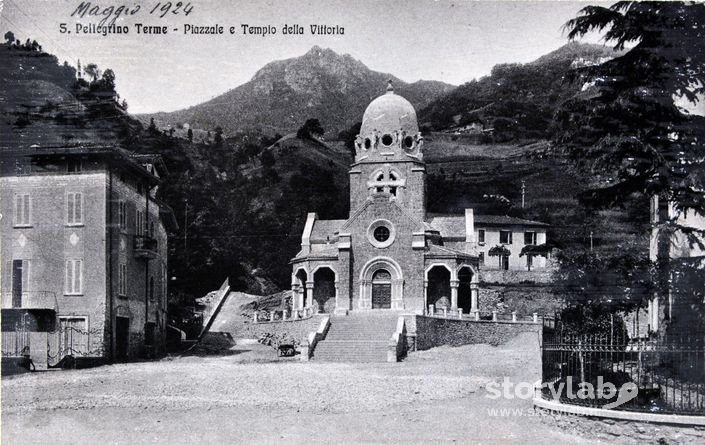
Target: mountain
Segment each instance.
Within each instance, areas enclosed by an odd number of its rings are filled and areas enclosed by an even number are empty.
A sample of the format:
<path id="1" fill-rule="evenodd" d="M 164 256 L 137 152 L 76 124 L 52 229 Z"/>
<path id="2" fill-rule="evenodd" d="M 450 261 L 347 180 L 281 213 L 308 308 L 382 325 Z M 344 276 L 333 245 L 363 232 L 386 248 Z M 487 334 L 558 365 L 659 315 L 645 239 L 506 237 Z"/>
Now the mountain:
<path id="1" fill-rule="evenodd" d="M 555 110 L 559 104 L 581 92 L 584 86 L 578 82 L 572 83 L 565 77 L 571 69 L 604 62 L 622 54 L 606 46 L 572 42 L 527 64 L 500 64 L 493 67 L 490 75 L 464 84 L 433 101 L 419 112 L 420 123 L 434 130 L 454 130 L 463 131 L 469 128 L 492 128 L 496 141 L 500 142 L 518 138 L 550 138 L 550 126 Z"/>
<path id="2" fill-rule="evenodd" d="M 315 46 L 303 56 L 269 63 L 257 72 L 250 81 L 204 103 L 180 111 L 142 115 L 140 119 L 147 123 L 152 116 L 159 127 L 176 126 L 180 123 L 187 123 L 192 127 L 211 130 L 220 125 L 228 134 L 248 129 L 260 129 L 270 134 L 294 132 L 309 118 L 318 118 L 328 134 L 336 134 L 359 121 L 366 107 L 372 99 L 383 93 L 388 80 L 392 79 L 395 91 L 406 97 L 418 110 L 455 87 L 451 85 L 434 81 L 419 81 L 409 84 L 389 74 L 372 71 L 361 62 L 348 55 L 340 55 L 331 50 Z"/>

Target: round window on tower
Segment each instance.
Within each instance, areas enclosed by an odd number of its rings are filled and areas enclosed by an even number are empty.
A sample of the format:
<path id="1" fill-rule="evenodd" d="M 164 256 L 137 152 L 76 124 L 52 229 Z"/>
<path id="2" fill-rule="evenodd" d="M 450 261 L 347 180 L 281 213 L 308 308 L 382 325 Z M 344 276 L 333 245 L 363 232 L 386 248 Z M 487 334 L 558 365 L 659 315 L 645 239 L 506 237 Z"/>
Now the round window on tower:
<path id="1" fill-rule="evenodd" d="M 393 137 L 389 134 L 384 134 L 382 137 L 382 144 L 386 146 L 388 146 L 392 145 L 393 141 Z"/>
<path id="2" fill-rule="evenodd" d="M 382 243 L 386 242 L 389 238 L 390 236 L 390 232 L 388 228 L 384 226 L 380 226 L 375 229 L 373 233 L 374 239 L 379 242 Z"/>
<path id="3" fill-rule="evenodd" d="M 404 146 L 407 150 L 408 149 L 412 148 L 414 141 L 412 137 L 410 136 L 406 136 L 404 139 Z"/>
<path id="4" fill-rule="evenodd" d="M 367 235 L 370 243 L 377 248 L 385 248 L 389 246 L 394 242 L 396 233 L 393 225 L 389 220 L 379 219 L 370 224 Z"/>
<path id="5" fill-rule="evenodd" d="M 364 143 L 365 150 L 366 149 L 370 149 L 371 145 L 371 141 L 370 138 L 365 138 Z"/>

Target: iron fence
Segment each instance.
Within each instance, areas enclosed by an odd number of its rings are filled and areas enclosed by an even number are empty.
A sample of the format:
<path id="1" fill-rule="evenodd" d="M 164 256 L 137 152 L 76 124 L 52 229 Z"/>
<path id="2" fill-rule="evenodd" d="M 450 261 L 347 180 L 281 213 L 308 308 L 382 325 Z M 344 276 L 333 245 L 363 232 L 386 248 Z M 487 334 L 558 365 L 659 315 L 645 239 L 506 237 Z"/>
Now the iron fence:
<path id="1" fill-rule="evenodd" d="M 542 398 L 563 403 L 599 408 L 640 411 L 669 414 L 705 414 L 705 343 L 702 337 L 687 336 L 652 339 L 630 339 L 624 334 L 604 334 L 576 335 L 563 333 L 553 329 L 544 329 L 542 349 Z"/>

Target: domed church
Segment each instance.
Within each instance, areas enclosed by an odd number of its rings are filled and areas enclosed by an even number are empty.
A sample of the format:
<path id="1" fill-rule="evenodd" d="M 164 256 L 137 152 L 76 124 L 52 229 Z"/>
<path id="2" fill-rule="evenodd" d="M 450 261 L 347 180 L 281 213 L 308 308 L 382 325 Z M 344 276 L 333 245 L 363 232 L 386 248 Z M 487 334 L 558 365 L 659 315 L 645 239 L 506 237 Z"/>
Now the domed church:
<path id="1" fill-rule="evenodd" d="M 350 311 L 395 310 L 424 314 L 432 305 L 434 310 L 462 310 L 467 313 L 477 310 L 479 253 L 476 248 L 473 210 L 467 209 L 464 215 L 432 217 L 426 214 L 425 199 L 426 166 L 423 159 L 423 137 L 419 131 L 415 109 L 407 100 L 395 93 L 390 82 L 386 93 L 371 102 L 364 113 L 360 132 L 355 141 L 355 158 L 350 170 L 350 215 L 345 220 L 320 220 L 315 213 L 309 213 L 302 235 L 301 250 L 292 261 L 292 309 L 312 308 L 314 312 L 346 314 Z"/>

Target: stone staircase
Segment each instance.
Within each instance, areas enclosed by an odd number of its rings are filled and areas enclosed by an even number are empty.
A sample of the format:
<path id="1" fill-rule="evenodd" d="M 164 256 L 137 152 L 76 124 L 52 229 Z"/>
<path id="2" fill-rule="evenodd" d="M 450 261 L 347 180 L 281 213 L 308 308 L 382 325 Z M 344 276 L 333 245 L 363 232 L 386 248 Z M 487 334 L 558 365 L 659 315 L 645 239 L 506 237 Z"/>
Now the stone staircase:
<path id="1" fill-rule="evenodd" d="M 348 316 L 334 316 L 330 318 L 330 326 L 326 337 L 317 344 L 313 353 L 313 359 L 319 361 L 356 362 L 386 362 L 389 341 L 395 331 L 399 314 L 393 313 L 389 314 L 352 314 Z"/>

